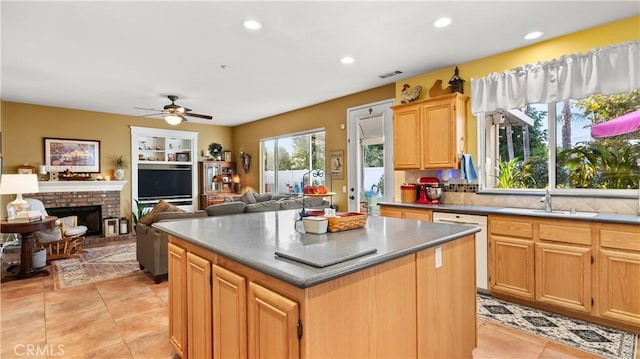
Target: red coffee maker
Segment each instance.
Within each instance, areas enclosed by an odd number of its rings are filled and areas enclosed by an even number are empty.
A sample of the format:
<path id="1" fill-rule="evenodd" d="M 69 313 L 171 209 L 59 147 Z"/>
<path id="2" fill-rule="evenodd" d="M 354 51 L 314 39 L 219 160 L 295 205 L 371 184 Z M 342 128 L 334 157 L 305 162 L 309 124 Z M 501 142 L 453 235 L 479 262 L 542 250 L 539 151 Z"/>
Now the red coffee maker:
<path id="1" fill-rule="evenodd" d="M 440 204 L 441 193 L 442 189 L 441 190 L 439 179 L 435 177 L 420 177 L 416 186 L 418 191 L 416 203 L 429 204 Z"/>

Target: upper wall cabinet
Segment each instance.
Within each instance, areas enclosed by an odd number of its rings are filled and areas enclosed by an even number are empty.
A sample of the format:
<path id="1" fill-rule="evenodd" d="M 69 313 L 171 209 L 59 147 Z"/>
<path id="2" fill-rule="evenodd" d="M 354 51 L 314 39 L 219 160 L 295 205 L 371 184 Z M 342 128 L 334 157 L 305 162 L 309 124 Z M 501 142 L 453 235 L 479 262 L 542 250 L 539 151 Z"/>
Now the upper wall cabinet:
<path id="1" fill-rule="evenodd" d="M 393 106 L 394 116 L 394 166 L 395 170 L 420 169 L 458 169 L 459 155 L 465 150 L 466 108 L 468 97 L 458 93 L 451 94 L 407 104 Z"/>

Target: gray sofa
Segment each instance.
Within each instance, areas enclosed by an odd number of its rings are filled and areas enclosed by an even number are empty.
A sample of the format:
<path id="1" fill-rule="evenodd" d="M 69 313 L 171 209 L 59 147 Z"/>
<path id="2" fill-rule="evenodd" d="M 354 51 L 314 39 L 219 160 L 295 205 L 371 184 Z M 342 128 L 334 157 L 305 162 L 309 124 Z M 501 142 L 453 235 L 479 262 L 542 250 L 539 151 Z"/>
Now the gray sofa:
<path id="1" fill-rule="evenodd" d="M 137 257 L 141 269 L 148 271 L 154 279 L 155 283 L 160 283 L 168 271 L 167 263 L 168 257 L 168 241 L 166 233 L 152 227 L 153 223 L 164 221 L 173 221 L 182 219 L 259 212 L 296 209 L 302 209 L 304 202 L 304 208 L 315 209 L 329 208 L 332 204 L 322 198 L 303 198 L 299 196 L 260 194 L 248 192 L 242 195 L 230 196 L 226 202 L 209 206 L 204 210 L 192 212 L 186 212 L 166 202 L 162 201 L 148 214 L 135 225 L 137 245 L 136 249 Z"/>

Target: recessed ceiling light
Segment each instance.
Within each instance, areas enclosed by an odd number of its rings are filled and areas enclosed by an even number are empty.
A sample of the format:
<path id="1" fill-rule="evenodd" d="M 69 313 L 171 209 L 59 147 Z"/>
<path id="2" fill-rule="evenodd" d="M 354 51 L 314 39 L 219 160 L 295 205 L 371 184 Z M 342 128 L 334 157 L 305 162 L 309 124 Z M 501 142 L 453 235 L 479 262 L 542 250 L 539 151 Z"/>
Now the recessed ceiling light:
<path id="1" fill-rule="evenodd" d="M 341 63 L 346 64 L 351 64 L 355 61 L 354 58 L 347 56 L 340 59 L 340 61 Z"/>
<path id="2" fill-rule="evenodd" d="M 526 40 L 531 40 L 536 39 L 542 36 L 544 32 L 540 31 L 534 31 L 529 33 L 528 33 L 522 37 Z"/>
<path id="3" fill-rule="evenodd" d="M 243 23 L 243 25 L 246 29 L 253 30 L 258 30 L 262 28 L 262 24 L 259 21 L 250 19 L 249 20 L 245 20 Z"/>
<path id="4" fill-rule="evenodd" d="M 452 19 L 448 17 L 442 17 L 438 19 L 432 24 L 436 27 L 441 28 L 439 27 L 444 27 L 450 25 L 452 21 Z"/>

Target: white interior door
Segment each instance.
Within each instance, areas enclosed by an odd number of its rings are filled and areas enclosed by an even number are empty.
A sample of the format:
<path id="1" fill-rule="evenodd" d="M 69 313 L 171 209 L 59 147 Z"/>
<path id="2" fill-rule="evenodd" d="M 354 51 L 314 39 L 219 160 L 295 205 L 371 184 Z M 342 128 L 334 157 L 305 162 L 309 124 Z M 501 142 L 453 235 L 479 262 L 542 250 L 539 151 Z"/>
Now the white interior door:
<path id="1" fill-rule="evenodd" d="M 348 211 L 360 211 L 360 202 L 366 202 L 369 209 L 373 210 L 372 214 L 377 214 L 376 202 L 392 200 L 394 191 L 393 154 L 392 112 L 390 107 L 394 104 L 394 99 L 383 101 L 348 109 L 348 121 L 347 125 L 348 137 L 347 155 L 349 165 L 347 171 L 347 185 Z M 376 158 L 381 157 L 382 162 L 364 157 L 372 155 Z M 381 156 L 377 151 L 383 151 Z"/>

